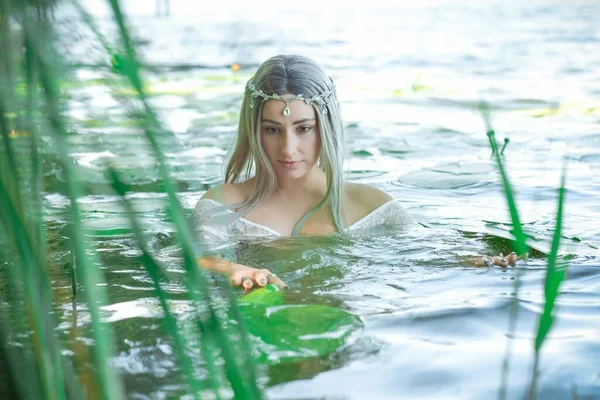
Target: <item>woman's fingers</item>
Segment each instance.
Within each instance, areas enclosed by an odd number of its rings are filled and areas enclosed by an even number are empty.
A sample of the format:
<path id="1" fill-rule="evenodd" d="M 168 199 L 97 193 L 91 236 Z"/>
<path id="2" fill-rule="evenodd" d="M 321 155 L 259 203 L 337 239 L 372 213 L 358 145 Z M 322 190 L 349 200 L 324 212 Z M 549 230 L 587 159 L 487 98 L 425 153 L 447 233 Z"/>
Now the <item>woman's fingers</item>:
<path id="1" fill-rule="evenodd" d="M 269 280 L 269 275 L 271 275 L 270 271 L 266 269 L 262 269 L 257 271 L 254 275 L 254 280 L 258 285 L 262 287 L 266 286 Z"/>
<path id="2" fill-rule="evenodd" d="M 275 274 L 271 273 L 267 278 L 268 278 L 268 282 L 271 283 L 275 284 L 282 288 L 287 288 L 288 286 L 280 279 Z"/>
<path id="3" fill-rule="evenodd" d="M 509 264 L 510 265 L 514 267 L 516 264 L 517 259 L 518 257 L 516 253 L 515 252 L 511 252 L 506 258 Z"/>
<path id="4" fill-rule="evenodd" d="M 275 284 L 283 288 L 287 287 L 287 285 L 273 273 L 267 269 L 261 269 L 256 272 L 254 277 L 255 282 L 262 287 L 266 286 L 269 283 Z"/>
<path id="5" fill-rule="evenodd" d="M 510 266 L 515 267 L 517 259 L 517 256 L 515 252 L 511 252 L 508 256 L 504 257 L 502 254 L 498 257 L 498 256 L 492 258 L 492 265 L 494 265 L 502 267 L 506 267 L 510 265 Z"/>
<path id="6" fill-rule="evenodd" d="M 282 288 L 284 288 L 288 286 L 276 276 L 267 269 L 257 269 L 248 267 L 246 268 L 240 269 L 230 275 L 230 281 L 233 287 L 242 287 L 247 290 L 258 287 L 263 287 L 270 283 L 276 284 Z"/>
<path id="7" fill-rule="evenodd" d="M 492 258 L 492 264 L 497 266 L 504 267 L 508 266 L 508 261 L 502 256 L 496 256 Z"/>
<path id="8" fill-rule="evenodd" d="M 496 266 L 505 267 L 510 266 L 515 268 L 518 257 L 515 252 L 511 252 L 510 254 L 505 257 L 501 254 L 498 256 L 493 257 L 485 256 L 476 258 L 472 261 L 472 265 L 478 267 L 491 267 Z"/>
<path id="9" fill-rule="evenodd" d="M 251 278 L 247 276 L 243 276 L 241 280 L 241 283 L 244 288 L 244 289 L 249 290 L 254 286 L 254 282 L 253 282 L 252 278 Z"/>
<path id="10" fill-rule="evenodd" d="M 231 285 L 235 287 L 240 286 L 241 286 L 241 275 L 240 277 L 236 277 L 233 273 L 230 277 L 230 281 Z"/>
<path id="11" fill-rule="evenodd" d="M 253 281 L 251 277 L 252 273 L 246 270 L 247 271 L 239 271 L 230 275 L 230 281 L 232 286 L 237 287 L 242 287 L 246 289 L 251 289 L 254 285 Z"/>

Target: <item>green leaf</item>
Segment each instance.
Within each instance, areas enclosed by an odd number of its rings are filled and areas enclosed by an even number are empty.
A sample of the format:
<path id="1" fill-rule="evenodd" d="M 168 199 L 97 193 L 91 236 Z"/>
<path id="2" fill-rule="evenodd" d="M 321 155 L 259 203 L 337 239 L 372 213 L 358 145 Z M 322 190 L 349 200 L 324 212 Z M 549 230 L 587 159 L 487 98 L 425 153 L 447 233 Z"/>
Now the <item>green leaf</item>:
<path id="1" fill-rule="evenodd" d="M 275 364 L 280 363 L 293 362 L 308 358 L 324 356 L 333 352 L 345 344 L 350 335 L 362 328 L 363 324 L 359 317 L 339 309 L 322 305 L 288 305 L 268 306 L 258 303 L 241 304 L 243 317 L 254 340 L 255 345 L 258 350 L 257 358 L 260 363 Z"/>

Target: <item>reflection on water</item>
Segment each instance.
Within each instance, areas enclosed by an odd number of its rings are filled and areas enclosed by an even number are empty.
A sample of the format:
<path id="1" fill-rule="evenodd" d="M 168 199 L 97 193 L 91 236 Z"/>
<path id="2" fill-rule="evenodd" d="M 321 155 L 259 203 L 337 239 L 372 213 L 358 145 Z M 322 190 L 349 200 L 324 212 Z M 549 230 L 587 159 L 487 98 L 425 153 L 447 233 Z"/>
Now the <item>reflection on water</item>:
<path id="1" fill-rule="evenodd" d="M 510 138 L 505 159 L 526 231 L 532 236 L 533 258 L 519 264 L 521 275 L 517 326 L 512 335 L 508 398 L 523 396 L 531 375 L 532 344 L 543 303 L 544 258 L 554 226 L 556 191 L 564 156 L 568 159 L 567 192 L 563 250 L 572 255 L 568 277 L 561 288 L 557 320 L 541 355 L 540 398 L 600 398 L 600 297 L 599 228 L 600 162 L 598 121 L 600 117 L 600 48 L 599 2 L 492 2 L 461 4 L 452 1 L 394 2 L 373 1 L 371 8 L 335 7 L 321 2 L 281 3 L 275 8 L 233 0 L 231 9 L 208 9 L 200 2 L 172 1 L 170 18 L 157 18 L 142 0 L 125 1 L 141 56 L 149 66 L 146 76 L 153 105 L 176 139 L 166 150 L 183 205 L 190 211 L 204 191 L 220 181 L 222 164 L 233 141 L 244 83 L 259 63 L 276 53 L 302 53 L 322 62 L 336 81 L 347 127 L 351 158 L 347 164 L 349 179 L 373 184 L 399 199 L 426 228 L 413 232 L 374 232 L 367 236 L 281 239 L 261 242 L 241 241 L 224 250 L 241 262 L 274 270 L 291 287 L 284 292 L 284 304 L 328 306 L 358 316 L 364 327 L 355 330 L 336 351 L 261 367 L 261 380 L 270 398 L 446 398 L 479 399 L 497 396 L 506 349 L 516 270 L 469 268 L 463 260 L 473 255 L 507 253 L 510 221 L 490 153 L 484 125 L 474 106 L 482 99 L 489 102 L 498 139 Z M 107 69 L 81 67 L 70 90 L 70 112 L 77 130 L 75 158 L 92 193 L 81 202 L 87 234 L 96 240 L 112 304 L 103 311 L 117 332 L 119 352 L 115 360 L 132 398 L 179 397 L 184 389 L 170 341 L 160 328 L 160 308 L 152 295 L 152 281 L 134 259 L 139 252 L 117 198 L 105 185 L 104 164 L 109 161 L 125 173 L 123 177 L 135 190 L 130 199 L 159 259 L 164 263 L 173 283 L 164 287 L 175 313 L 184 319 L 191 306 L 184 301 L 184 276 L 164 195 L 158 192 L 158 175 L 147 145 L 128 116 L 132 94 Z M 89 323 L 84 308 L 71 306 L 68 248 L 50 248 L 62 328 L 68 333 L 75 315 L 79 326 Z M 50 182 L 45 200 L 46 217 L 60 241 L 68 200 L 55 192 Z M 84 40 L 64 53 L 93 65 L 106 63 L 103 48 Z M 87 2 L 96 15 L 103 16 L 99 0 Z M 243 67 L 235 75 L 228 67 L 236 61 Z M 111 20 L 99 20 L 110 36 Z M 62 181 L 60 174 L 53 172 L 49 180 Z M 215 286 L 225 282 L 214 276 Z"/>

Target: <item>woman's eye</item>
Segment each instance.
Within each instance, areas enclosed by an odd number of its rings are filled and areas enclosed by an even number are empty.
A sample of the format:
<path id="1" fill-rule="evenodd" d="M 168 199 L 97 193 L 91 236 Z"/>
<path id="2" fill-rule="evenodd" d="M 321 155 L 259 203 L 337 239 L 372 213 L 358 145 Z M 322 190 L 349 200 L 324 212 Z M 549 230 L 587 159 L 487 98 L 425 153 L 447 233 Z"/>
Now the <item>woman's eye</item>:
<path id="1" fill-rule="evenodd" d="M 302 126 L 298 128 L 298 131 L 301 133 L 306 133 L 312 129 L 312 127 L 310 126 Z"/>
<path id="2" fill-rule="evenodd" d="M 266 129 L 267 133 L 271 134 L 275 134 L 279 132 L 278 128 L 272 127 L 267 127 Z"/>

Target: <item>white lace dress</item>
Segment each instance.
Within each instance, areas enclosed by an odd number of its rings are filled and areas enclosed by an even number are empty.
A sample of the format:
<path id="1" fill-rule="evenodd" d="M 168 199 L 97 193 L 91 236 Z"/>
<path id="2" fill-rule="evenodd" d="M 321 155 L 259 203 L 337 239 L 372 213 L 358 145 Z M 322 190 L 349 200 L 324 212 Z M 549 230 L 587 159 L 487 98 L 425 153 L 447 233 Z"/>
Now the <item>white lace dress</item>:
<path id="1" fill-rule="evenodd" d="M 282 237 L 282 234 L 270 228 L 248 220 L 240 218 L 226 224 L 209 224 L 210 218 L 206 218 L 208 213 L 217 207 L 221 207 L 224 205 L 212 199 L 200 199 L 197 203 L 193 213 L 195 225 L 199 234 L 206 239 L 210 238 L 217 239 L 225 239 L 230 236 L 239 237 Z M 353 224 L 348 228 L 348 232 L 361 231 L 383 226 L 404 227 L 418 223 L 407 213 L 397 200 L 390 200 L 361 219 Z M 229 210 L 219 215 L 231 213 Z"/>

